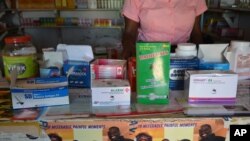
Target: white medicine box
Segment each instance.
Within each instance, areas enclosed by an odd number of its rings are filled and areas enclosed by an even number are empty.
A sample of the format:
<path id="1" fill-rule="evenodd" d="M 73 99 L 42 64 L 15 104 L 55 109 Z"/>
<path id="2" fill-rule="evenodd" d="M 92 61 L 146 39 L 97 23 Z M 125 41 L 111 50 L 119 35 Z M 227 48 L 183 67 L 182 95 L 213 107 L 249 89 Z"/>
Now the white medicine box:
<path id="1" fill-rule="evenodd" d="M 91 91 L 92 95 L 92 106 L 125 106 L 130 105 L 131 97 L 131 91 L 130 86 L 128 80 L 118 79 L 96 79 L 92 81 Z"/>
<path id="2" fill-rule="evenodd" d="M 189 103 L 235 103 L 236 99 L 238 76 L 237 74 L 231 71 L 215 70 L 199 70 L 197 71 L 193 70 L 189 70 L 185 72 L 185 78 L 184 87 L 185 94 L 187 97 Z"/>

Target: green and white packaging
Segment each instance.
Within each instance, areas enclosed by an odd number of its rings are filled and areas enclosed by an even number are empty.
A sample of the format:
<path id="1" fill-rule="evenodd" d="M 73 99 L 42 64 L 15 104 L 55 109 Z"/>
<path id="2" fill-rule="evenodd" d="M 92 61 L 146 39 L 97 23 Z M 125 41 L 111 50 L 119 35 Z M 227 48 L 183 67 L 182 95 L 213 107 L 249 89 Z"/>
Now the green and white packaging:
<path id="1" fill-rule="evenodd" d="M 168 104 L 169 102 L 168 98 L 169 92 L 169 81 L 170 59 L 170 43 L 166 42 L 137 42 L 136 45 L 136 64 L 137 72 L 136 70 L 137 96 L 137 102 L 141 104 Z"/>

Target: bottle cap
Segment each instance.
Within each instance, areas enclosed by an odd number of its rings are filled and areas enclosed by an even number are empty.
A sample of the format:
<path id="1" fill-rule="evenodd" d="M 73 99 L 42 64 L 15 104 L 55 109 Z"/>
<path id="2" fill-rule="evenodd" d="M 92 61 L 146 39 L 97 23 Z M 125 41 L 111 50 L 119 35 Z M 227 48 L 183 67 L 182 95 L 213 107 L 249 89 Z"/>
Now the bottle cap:
<path id="1" fill-rule="evenodd" d="M 177 48 L 176 48 L 175 52 L 177 57 L 186 57 L 193 56 L 197 56 L 197 50 L 181 50 Z"/>
<path id="2" fill-rule="evenodd" d="M 196 50 L 196 45 L 192 43 L 179 43 L 177 46 L 178 49 L 181 50 Z"/>

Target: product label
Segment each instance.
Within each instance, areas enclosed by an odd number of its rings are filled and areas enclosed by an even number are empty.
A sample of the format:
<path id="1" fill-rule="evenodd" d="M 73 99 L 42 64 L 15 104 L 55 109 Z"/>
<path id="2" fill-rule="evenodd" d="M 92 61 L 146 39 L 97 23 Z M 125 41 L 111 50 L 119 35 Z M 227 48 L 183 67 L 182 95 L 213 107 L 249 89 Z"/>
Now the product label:
<path id="1" fill-rule="evenodd" d="M 16 67 L 18 74 L 17 78 L 23 79 L 21 78 L 27 78 L 35 76 L 37 73 L 38 68 L 38 64 L 37 64 L 35 55 L 28 55 L 26 56 L 3 56 L 4 69 L 5 75 L 8 79 L 10 76 L 10 74 Z"/>
<path id="2" fill-rule="evenodd" d="M 149 43 L 139 42 L 136 45 L 136 79 L 137 87 L 138 103 L 145 104 L 167 104 L 168 102 L 169 86 L 169 78 L 170 58 L 170 53 L 169 55 L 170 48 L 170 44 L 168 43 L 153 42 Z"/>
<path id="3" fill-rule="evenodd" d="M 171 57 L 170 62 L 170 73 L 169 78 L 170 76 L 170 82 L 169 86 L 171 90 L 184 90 L 184 81 L 185 71 L 188 70 L 197 70 L 199 67 L 199 59 L 196 57 L 187 57 L 183 58 L 179 57 Z"/>

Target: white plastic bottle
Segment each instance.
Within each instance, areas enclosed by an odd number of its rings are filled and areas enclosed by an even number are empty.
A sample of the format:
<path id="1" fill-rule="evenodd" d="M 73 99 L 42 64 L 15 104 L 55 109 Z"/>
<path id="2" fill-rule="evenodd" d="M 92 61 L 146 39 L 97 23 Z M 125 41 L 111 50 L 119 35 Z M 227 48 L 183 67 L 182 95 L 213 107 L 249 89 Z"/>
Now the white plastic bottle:
<path id="1" fill-rule="evenodd" d="M 240 80 L 245 79 L 246 79 L 250 78 L 250 42 L 248 41 L 240 41 L 234 40 L 230 42 L 231 52 L 229 59 L 230 67 L 230 69 L 233 71 L 237 73 L 238 73 L 238 77 Z"/>

